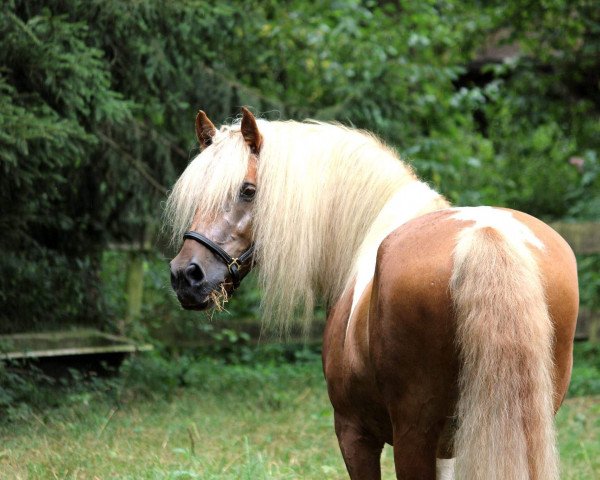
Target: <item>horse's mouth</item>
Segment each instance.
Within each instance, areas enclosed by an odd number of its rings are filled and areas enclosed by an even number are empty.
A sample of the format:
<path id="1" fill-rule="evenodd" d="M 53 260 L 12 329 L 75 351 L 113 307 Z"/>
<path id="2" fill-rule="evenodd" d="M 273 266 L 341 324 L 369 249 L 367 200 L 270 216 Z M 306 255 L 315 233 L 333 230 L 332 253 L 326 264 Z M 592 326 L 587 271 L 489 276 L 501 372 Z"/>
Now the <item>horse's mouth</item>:
<path id="1" fill-rule="evenodd" d="M 218 311 L 224 310 L 224 305 L 228 300 L 233 291 L 232 284 L 227 282 L 223 282 L 211 290 L 201 289 L 203 290 L 188 290 L 182 293 L 177 294 L 178 299 L 182 307 L 186 310 L 204 311 L 214 307 Z"/>
<path id="2" fill-rule="evenodd" d="M 210 297 L 207 297 L 206 299 L 200 302 L 186 301 L 180 301 L 181 306 L 186 310 L 191 310 L 202 311 L 208 309 L 211 305 L 212 301 Z"/>
<path id="3" fill-rule="evenodd" d="M 201 311 L 210 308 L 212 302 L 212 298 L 211 293 L 192 291 L 189 290 L 181 293 L 177 291 L 177 297 L 182 308 L 186 310 L 192 310 Z"/>
<path id="4" fill-rule="evenodd" d="M 193 288 L 189 287 L 175 290 L 177 297 L 181 306 L 184 310 L 207 310 L 213 308 L 219 311 L 224 310 L 224 306 L 233 292 L 232 284 L 228 282 L 222 282 L 220 283 L 205 283 L 199 287 Z"/>

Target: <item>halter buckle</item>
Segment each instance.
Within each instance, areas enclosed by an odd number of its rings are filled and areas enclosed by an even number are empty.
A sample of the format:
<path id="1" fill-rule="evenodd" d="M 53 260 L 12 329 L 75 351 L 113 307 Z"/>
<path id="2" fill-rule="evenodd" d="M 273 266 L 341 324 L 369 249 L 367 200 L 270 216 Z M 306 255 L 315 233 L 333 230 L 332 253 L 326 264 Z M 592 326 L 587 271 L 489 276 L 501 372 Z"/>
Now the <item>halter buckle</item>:
<path id="1" fill-rule="evenodd" d="M 227 266 L 229 272 L 233 274 L 232 269 L 234 266 L 236 269 L 237 270 L 241 268 L 241 264 L 238 262 L 238 258 L 232 258 L 232 260 Z"/>

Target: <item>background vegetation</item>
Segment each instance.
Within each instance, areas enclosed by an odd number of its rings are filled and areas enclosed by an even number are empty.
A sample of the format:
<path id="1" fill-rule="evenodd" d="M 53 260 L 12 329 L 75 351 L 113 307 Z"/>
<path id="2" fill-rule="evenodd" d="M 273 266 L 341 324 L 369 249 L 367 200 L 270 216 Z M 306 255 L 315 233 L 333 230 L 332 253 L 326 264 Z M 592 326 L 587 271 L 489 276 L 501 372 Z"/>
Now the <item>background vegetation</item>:
<path id="1" fill-rule="evenodd" d="M 49 379 L 37 386 L 38 403 L 12 402 L 10 423 L 0 422 L 0 468 L 6 478 L 40 480 L 51 478 L 78 479 L 98 478 L 125 479 L 229 479 L 236 480 L 347 479 L 333 428 L 333 419 L 318 354 L 313 350 L 296 346 L 293 359 L 260 349 L 253 352 L 262 356 L 249 363 L 225 364 L 220 359 L 183 355 L 175 362 L 166 362 L 159 356 L 129 359 L 121 369 L 121 376 L 108 379 L 93 377 L 84 385 L 75 372 L 70 382 L 65 377 L 58 387 Z M 557 417 L 562 470 L 561 478 L 565 480 L 588 480 L 597 478 L 600 471 L 600 404 L 597 400 L 600 393 L 600 356 L 597 348 L 578 343 L 575 353 L 574 379 L 569 395 Z M 391 447 L 387 446 L 383 455 L 383 478 L 394 478 Z"/>
<path id="2" fill-rule="evenodd" d="M 599 219 L 600 209 L 600 89 L 600 9 L 590 0 L 547 0 L 532 3 L 431 0 L 416 2 L 329 0 L 315 4 L 304 0 L 211 2 L 202 0 L 164 2 L 101 0 L 8 0 L 0 9 L 0 249 L 0 330 L 6 332 L 85 324 L 108 326 L 115 318 L 98 279 L 103 253 L 109 243 L 155 241 L 165 192 L 196 151 L 192 125 L 196 109 L 203 107 L 217 123 L 233 119 L 245 103 L 268 118 L 314 118 L 339 121 L 375 131 L 398 149 L 428 181 L 458 204 L 489 204 L 515 207 L 547 219 Z"/>

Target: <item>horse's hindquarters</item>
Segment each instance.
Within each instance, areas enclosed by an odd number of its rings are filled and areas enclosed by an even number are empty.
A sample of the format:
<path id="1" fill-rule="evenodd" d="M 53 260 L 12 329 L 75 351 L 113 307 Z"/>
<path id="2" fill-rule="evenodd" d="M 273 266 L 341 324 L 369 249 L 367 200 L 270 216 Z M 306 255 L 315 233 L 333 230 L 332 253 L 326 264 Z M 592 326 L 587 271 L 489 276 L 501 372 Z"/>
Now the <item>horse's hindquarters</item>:
<path id="1" fill-rule="evenodd" d="M 572 358 L 572 344 L 578 304 L 576 270 L 572 252 L 562 239 L 545 224 L 525 214 L 483 207 L 474 209 L 452 209 L 429 214 L 404 225 L 386 239 L 380 248 L 374 284 L 369 325 L 371 342 L 369 347 L 376 378 L 388 406 L 394 427 L 394 446 L 411 443 L 413 452 L 430 459 L 447 419 L 458 413 L 459 439 L 462 443 L 455 454 L 463 457 L 457 468 L 467 478 L 556 478 L 556 469 L 551 464 L 557 461 L 552 423 L 552 413 L 563 397 L 569 382 Z M 413 464 L 399 446 L 395 459 L 399 477 L 414 475 Z M 464 458 L 471 456 L 474 463 L 468 465 Z"/>
<path id="2" fill-rule="evenodd" d="M 341 299 L 329 320 L 324 351 L 325 370 L 334 406 L 344 405 L 344 415 L 352 417 L 370 433 L 387 431 L 393 438 L 398 478 L 435 478 L 435 457 L 452 457 L 454 433 L 461 420 L 456 418 L 459 387 L 465 381 L 462 360 L 465 350 L 457 341 L 457 333 L 463 318 L 459 316 L 456 293 L 449 288 L 455 268 L 456 246 L 460 238 L 478 231 L 489 237 L 482 247 L 483 256 L 478 261 L 480 268 L 469 267 L 464 272 L 472 284 L 491 290 L 477 299 L 471 294 L 460 300 L 468 313 L 478 305 L 483 309 L 476 316 L 483 319 L 488 312 L 492 320 L 497 317 L 495 307 L 507 318 L 495 323 L 487 320 L 481 324 L 482 339 L 475 341 L 500 353 L 505 348 L 524 348 L 525 359 L 531 324 L 510 305 L 527 303 L 521 295 L 527 292 L 527 285 L 520 286 L 518 278 L 529 278 L 528 267 L 539 271 L 540 284 L 539 305 L 543 332 L 543 316 L 548 319 L 551 340 L 545 340 L 540 332 L 540 343 L 547 344 L 554 367 L 553 387 L 533 386 L 539 379 L 530 379 L 532 386 L 505 396 L 509 407 L 525 412 L 532 404 L 524 400 L 529 388 L 546 389 L 541 397 L 554 399 L 554 409 L 558 408 L 569 383 L 572 359 L 572 344 L 578 304 L 576 270 L 572 253 L 563 240 L 545 224 L 525 214 L 495 209 L 450 209 L 426 215 L 405 224 L 388 237 L 380 246 L 370 299 L 362 299 L 347 329 L 346 323 L 351 297 Z M 494 439 L 501 444 L 516 439 L 513 443 L 532 442 L 531 432 L 509 432 L 506 439 Z M 490 401 L 482 415 L 489 422 L 503 422 L 502 415 Z M 512 367 L 498 370 L 499 374 L 526 372 L 529 365 L 519 366 L 518 361 Z M 488 398 L 495 398 L 494 391 L 511 383 L 498 378 L 502 386 L 490 381 Z M 534 351 L 529 361 L 536 363 L 541 358 L 540 370 L 553 368 Z M 516 273 L 524 262 L 518 255 L 534 258 L 518 277 Z M 540 479 L 534 461 L 524 475 Z M 495 458 L 493 450 L 489 461 L 505 465 L 515 459 Z M 502 333 L 502 324 L 517 332 L 513 338 Z M 500 356 L 492 362 L 501 366 L 511 359 Z M 487 478 L 482 470 L 468 478 Z M 541 440 L 547 444 L 552 456 L 553 441 Z M 476 258 L 467 250 L 466 259 Z M 533 421 L 528 415 L 523 424 Z M 475 364 L 485 369 L 485 362 Z M 370 398 L 373 409 L 368 408 Z"/>

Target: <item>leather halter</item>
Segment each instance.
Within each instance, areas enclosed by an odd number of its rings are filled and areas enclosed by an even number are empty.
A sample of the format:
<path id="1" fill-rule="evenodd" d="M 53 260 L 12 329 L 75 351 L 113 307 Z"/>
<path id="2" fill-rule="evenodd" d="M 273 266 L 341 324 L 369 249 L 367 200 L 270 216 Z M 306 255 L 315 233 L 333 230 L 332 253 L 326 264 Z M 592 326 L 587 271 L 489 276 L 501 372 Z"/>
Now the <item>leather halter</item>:
<path id="1" fill-rule="evenodd" d="M 184 239 L 192 239 L 208 248 L 211 252 L 224 261 L 231 276 L 234 290 L 239 286 L 241 281 L 239 271 L 243 264 L 251 258 L 254 252 L 254 245 L 252 245 L 239 256 L 235 258 L 230 256 L 228 253 L 215 243 L 203 235 L 192 231 L 186 231 L 183 236 Z"/>

